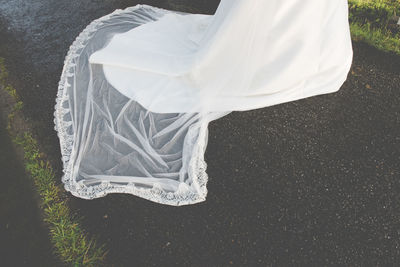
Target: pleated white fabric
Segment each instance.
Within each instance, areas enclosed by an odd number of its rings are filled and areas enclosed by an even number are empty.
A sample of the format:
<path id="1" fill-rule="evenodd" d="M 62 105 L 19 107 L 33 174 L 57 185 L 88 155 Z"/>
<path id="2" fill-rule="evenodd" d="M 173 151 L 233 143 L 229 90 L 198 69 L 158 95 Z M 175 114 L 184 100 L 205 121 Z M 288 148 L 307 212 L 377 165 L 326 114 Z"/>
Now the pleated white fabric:
<path id="1" fill-rule="evenodd" d="M 109 193 L 129 193 L 160 203 L 172 205 L 194 204 L 205 200 L 207 193 L 207 178 L 204 154 L 206 148 L 208 123 L 231 112 L 260 108 L 308 97 L 337 91 L 346 79 L 352 60 L 352 49 L 349 29 L 347 0 L 269 0 L 222 0 L 215 14 L 211 15 L 181 13 L 143 5 L 117 11 L 93 22 L 84 30 L 71 47 L 66 59 L 58 93 L 55 118 L 63 155 L 64 171 L 63 181 L 66 189 L 76 196 L 89 199 L 103 196 Z"/>

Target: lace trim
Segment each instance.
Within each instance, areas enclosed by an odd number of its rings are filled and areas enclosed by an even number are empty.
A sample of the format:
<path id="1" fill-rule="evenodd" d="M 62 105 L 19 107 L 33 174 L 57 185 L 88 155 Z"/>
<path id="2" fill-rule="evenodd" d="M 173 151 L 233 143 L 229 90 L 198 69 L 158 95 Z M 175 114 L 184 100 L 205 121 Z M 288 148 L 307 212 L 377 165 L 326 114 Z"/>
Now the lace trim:
<path id="1" fill-rule="evenodd" d="M 146 8 L 151 9 L 157 12 L 171 12 L 171 11 L 146 5 L 137 5 L 123 10 L 118 9 L 107 15 L 93 21 L 82 31 L 70 47 L 64 62 L 64 66 L 58 87 L 54 116 L 55 129 L 59 138 L 62 156 L 63 168 L 63 174 L 62 181 L 66 190 L 72 193 L 72 195 L 85 199 L 92 199 L 102 197 L 110 193 L 128 193 L 154 202 L 176 206 L 192 204 L 205 201 L 207 193 L 207 186 L 208 176 L 206 172 L 207 166 L 204 160 L 204 155 L 206 144 L 207 127 L 208 123 L 202 125 L 199 135 L 198 142 L 195 144 L 192 158 L 189 165 L 189 175 L 193 178 L 192 185 L 198 192 L 193 192 L 188 185 L 181 183 L 176 192 L 165 192 L 157 183 L 151 188 L 141 188 L 132 183 L 125 185 L 114 184 L 107 181 L 103 181 L 97 185 L 87 186 L 81 181 L 76 182 L 72 174 L 72 163 L 70 161 L 74 140 L 73 134 L 67 134 L 67 128 L 72 125 L 72 122 L 63 120 L 63 117 L 70 112 L 69 108 L 63 107 L 63 103 L 66 99 L 67 95 L 67 89 L 72 85 L 67 82 L 67 77 L 74 77 L 75 60 L 79 57 L 81 52 L 98 28 L 102 24 L 113 16 L 131 12 L 140 8 Z"/>

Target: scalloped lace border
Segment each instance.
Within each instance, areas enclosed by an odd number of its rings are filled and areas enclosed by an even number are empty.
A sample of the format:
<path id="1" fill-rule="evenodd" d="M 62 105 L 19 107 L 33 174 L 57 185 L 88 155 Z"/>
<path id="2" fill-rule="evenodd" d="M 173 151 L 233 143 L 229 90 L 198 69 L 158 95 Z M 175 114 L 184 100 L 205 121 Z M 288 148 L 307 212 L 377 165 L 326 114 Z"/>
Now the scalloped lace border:
<path id="1" fill-rule="evenodd" d="M 67 89 L 72 85 L 67 82 L 67 77 L 74 77 L 74 72 L 75 60 L 80 56 L 80 52 L 86 45 L 98 28 L 103 22 L 108 20 L 113 16 L 131 12 L 140 8 L 148 8 L 160 12 L 174 12 L 168 10 L 147 5 L 137 5 L 123 10 L 118 9 L 111 13 L 93 21 L 82 31 L 70 47 L 64 62 L 64 66 L 58 88 L 54 116 L 55 129 L 59 138 L 62 156 L 63 168 L 63 174 L 62 181 L 66 190 L 72 193 L 72 195 L 85 199 L 90 199 L 99 198 L 111 193 L 125 193 L 135 195 L 148 200 L 162 204 L 172 205 L 176 206 L 192 204 L 205 201 L 207 194 L 207 186 L 208 176 L 206 172 L 207 165 L 204 159 L 204 155 L 206 144 L 207 127 L 208 123 L 202 125 L 198 140 L 194 147 L 194 152 L 190 164 L 189 175 L 193 176 L 193 182 L 192 187 L 196 188 L 197 193 L 192 191 L 186 186 L 181 185 L 176 192 L 166 192 L 160 186 L 156 184 L 151 188 L 140 188 L 131 183 L 124 185 L 114 184 L 110 182 L 104 181 L 97 185 L 87 186 L 82 182 L 76 182 L 72 175 L 72 164 L 70 161 L 74 139 L 73 135 L 69 135 L 66 131 L 67 127 L 73 122 L 67 122 L 63 120 L 64 115 L 70 112 L 69 108 L 64 108 L 62 104 L 66 97 Z"/>

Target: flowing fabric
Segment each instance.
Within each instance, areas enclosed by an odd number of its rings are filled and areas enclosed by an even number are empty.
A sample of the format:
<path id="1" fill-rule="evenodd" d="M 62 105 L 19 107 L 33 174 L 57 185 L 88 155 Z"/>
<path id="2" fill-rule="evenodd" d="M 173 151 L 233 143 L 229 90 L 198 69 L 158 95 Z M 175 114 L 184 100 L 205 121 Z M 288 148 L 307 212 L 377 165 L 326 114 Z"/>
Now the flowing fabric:
<path id="1" fill-rule="evenodd" d="M 59 87 L 55 116 L 56 129 L 60 139 L 64 169 L 63 182 L 67 190 L 77 197 L 92 199 L 111 193 L 130 193 L 162 204 L 177 205 L 193 204 L 205 200 L 207 193 L 207 178 L 204 156 L 207 143 L 207 131 L 208 123 L 233 111 L 244 111 L 337 91 L 346 79 L 352 60 L 352 49 L 349 29 L 347 0 L 250 0 L 222 0 L 214 15 L 193 14 L 176 12 L 145 5 L 139 5 L 115 12 L 92 22 L 80 35 L 72 45 L 66 59 Z"/>

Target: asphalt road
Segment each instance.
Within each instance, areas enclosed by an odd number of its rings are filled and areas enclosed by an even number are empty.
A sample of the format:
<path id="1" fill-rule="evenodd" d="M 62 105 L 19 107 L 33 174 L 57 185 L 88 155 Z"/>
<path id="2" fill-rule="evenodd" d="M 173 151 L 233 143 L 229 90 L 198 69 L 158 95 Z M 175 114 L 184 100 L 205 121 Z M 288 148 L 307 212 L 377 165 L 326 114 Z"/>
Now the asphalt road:
<path id="1" fill-rule="evenodd" d="M 351 74 L 339 92 L 247 112 L 237 112 L 214 122 L 210 126 L 209 146 L 206 155 L 210 180 L 208 184 L 209 194 L 206 202 L 192 206 L 177 207 L 162 206 L 133 196 L 118 194 L 91 201 L 86 201 L 72 197 L 71 206 L 79 215 L 84 216 L 83 225 L 88 232 L 97 236 L 110 249 L 108 261 L 116 266 L 284 266 L 288 265 L 309 266 L 333 265 L 378 266 L 397 266 L 400 262 L 400 57 L 384 53 L 363 44 L 354 44 L 355 56 Z M 53 127 L 53 112 L 58 81 L 67 49 L 79 32 L 92 20 L 119 8 L 136 5 L 139 1 L 73 1 L 40 0 L 36 1 L 0 0 L 0 37 L 0 56 L 5 58 L 14 84 L 25 103 L 25 115 L 32 120 L 45 152 L 51 156 L 59 172 L 61 166 L 58 143 Z M 168 0 L 140 2 L 166 8 L 174 8 L 212 14 L 219 1 Z"/>
<path id="2" fill-rule="evenodd" d="M 0 257 L 2 266 L 61 266 L 59 261 L 53 253 L 52 246 L 48 237 L 49 233 L 43 222 L 38 204 L 38 198 L 36 193 L 32 190 L 33 186 L 29 178 L 24 171 L 24 167 L 17 157 L 12 145 L 11 140 L 6 131 L 6 124 L 0 112 L 0 180 L 1 184 L 0 189 Z"/>

